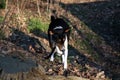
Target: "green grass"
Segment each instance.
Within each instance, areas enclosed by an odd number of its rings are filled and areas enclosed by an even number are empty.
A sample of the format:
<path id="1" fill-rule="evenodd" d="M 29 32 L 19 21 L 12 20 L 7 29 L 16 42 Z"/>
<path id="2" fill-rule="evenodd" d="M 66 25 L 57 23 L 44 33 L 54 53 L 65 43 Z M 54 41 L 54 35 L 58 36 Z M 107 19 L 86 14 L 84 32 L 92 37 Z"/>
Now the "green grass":
<path id="1" fill-rule="evenodd" d="M 31 32 L 36 31 L 36 33 L 40 31 L 43 32 L 47 32 L 48 26 L 49 26 L 48 22 L 42 22 L 40 19 L 36 18 L 31 18 L 28 23 L 28 31 Z"/>
<path id="2" fill-rule="evenodd" d="M 0 23 L 3 21 L 3 17 L 1 15 L 0 18 Z"/>

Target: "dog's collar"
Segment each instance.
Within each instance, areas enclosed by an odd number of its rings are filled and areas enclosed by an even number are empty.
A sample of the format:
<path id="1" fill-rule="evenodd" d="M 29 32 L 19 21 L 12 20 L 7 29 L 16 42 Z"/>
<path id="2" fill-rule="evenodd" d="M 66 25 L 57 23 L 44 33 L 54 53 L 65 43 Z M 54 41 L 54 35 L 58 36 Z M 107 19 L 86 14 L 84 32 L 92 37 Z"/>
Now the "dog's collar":
<path id="1" fill-rule="evenodd" d="M 61 26 L 56 26 L 54 29 L 54 30 L 59 29 L 63 29 L 63 27 Z"/>

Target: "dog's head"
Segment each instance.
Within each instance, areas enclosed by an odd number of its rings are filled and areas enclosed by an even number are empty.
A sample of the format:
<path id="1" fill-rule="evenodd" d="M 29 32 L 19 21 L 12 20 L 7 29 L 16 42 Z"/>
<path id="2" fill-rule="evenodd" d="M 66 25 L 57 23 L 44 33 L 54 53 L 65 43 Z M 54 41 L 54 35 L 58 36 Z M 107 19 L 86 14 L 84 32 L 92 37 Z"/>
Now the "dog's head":
<path id="1" fill-rule="evenodd" d="M 49 26 L 49 28 L 48 32 L 49 30 L 48 35 L 49 33 L 52 37 L 52 39 L 56 44 L 59 48 L 60 49 L 62 49 L 64 45 L 65 40 L 68 32 L 69 32 L 70 29 L 68 24 L 62 19 L 60 18 L 56 18 L 53 16 L 51 16 L 51 22 Z"/>

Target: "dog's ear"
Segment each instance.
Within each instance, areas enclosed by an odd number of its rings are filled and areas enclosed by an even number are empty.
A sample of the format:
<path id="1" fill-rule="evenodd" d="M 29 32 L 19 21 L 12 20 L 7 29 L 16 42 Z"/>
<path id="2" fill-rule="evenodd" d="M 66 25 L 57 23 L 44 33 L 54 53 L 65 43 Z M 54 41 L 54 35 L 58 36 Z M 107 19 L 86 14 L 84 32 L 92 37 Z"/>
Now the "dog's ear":
<path id="1" fill-rule="evenodd" d="M 55 21 L 56 17 L 52 15 L 51 18 L 51 22 Z"/>
<path id="2" fill-rule="evenodd" d="M 69 28 L 64 31 L 66 32 L 70 31 L 70 28 Z"/>
<path id="3" fill-rule="evenodd" d="M 51 35 L 55 34 L 51 31 L 49 31 L 49 34 Z"/>

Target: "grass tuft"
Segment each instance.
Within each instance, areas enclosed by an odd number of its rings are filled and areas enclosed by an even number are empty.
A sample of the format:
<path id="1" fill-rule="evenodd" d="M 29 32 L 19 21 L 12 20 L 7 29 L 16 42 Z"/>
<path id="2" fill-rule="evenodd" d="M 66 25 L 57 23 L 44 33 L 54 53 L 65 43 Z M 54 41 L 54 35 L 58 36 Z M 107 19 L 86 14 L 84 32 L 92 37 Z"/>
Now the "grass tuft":
<path id="1" fill-rule="evenodd" d="M 36 18 L 31 18 L 28 23 L 28 31 L 31 32 L 36 31 L 36 33 L 40 31 L 45 32 L 47 32 L 48 26 L 49 26 L 47 22 L 42 22 L 40 19 Z"/>

